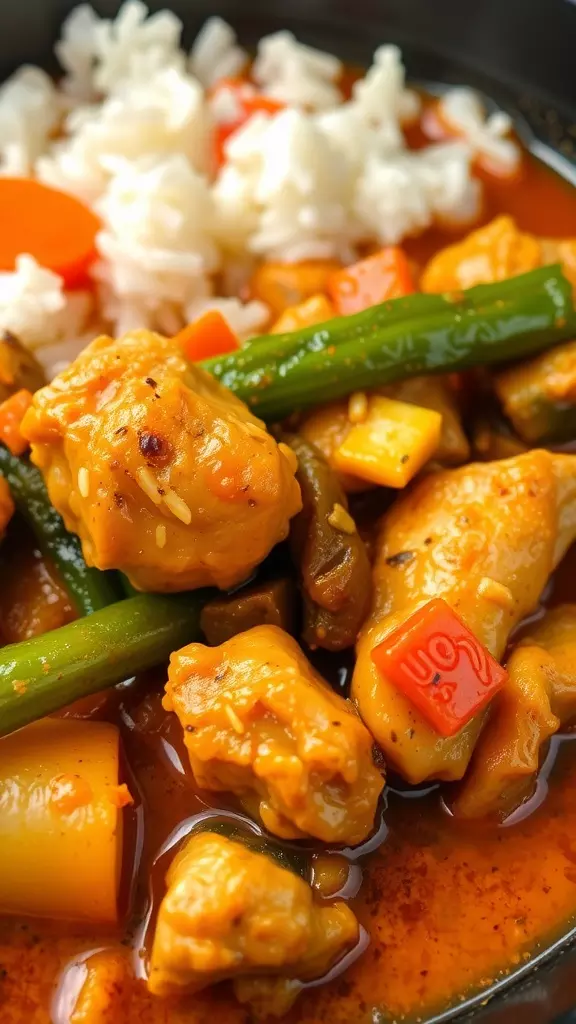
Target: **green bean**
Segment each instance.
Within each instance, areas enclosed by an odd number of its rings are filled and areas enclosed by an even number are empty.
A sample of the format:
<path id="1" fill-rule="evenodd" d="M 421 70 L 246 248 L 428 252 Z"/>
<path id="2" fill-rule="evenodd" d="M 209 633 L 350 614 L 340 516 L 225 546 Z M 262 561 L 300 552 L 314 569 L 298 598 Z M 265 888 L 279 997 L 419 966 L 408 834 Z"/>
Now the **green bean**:
<path id="1" fill-rule="evenodd" d="M 91 615 L 35 638 L 7 646 L 0 650 L 0 735 L 5 735 L 73 702 L 165 661 L 173 651 L 185 644 L 199 639 L 199 614 L 205 594 L 201 591 L 174 596 L 142 595 L 116 603 Z"/>
<path id="2" fill-rule="evenodd" d="M 87 567 L 84 560 L 79 539 L 67 531 L 60 516 L 51 503 L 40 471 L 26 459 L 13 455 L 4 445 L 0 444 L 0 472 L 7 480 L 17 509 L 30 526 L 42 553 L 52 559 L 72 600 L 80 614 L 86 615 L 105 607 L 120 597 L 114 574 Z"/>
<path id="3" fill-rule="evenodd" d="M 290 333 L 260 338 L 235 353 L 203 362 L 204 368 L 247 403 L 263 420 L 277 421 L 299 408 L 334 399 L 359 389 L 381 385 L 425 373 L 444 373 L 515 359 L 537 352 L 574 335 L 576 319 L 571 286 L 558 265 L 541 268 L 505 281 L 475 287 L 455 295 L 415 294 L 372 307 L 362 312 Z"/>

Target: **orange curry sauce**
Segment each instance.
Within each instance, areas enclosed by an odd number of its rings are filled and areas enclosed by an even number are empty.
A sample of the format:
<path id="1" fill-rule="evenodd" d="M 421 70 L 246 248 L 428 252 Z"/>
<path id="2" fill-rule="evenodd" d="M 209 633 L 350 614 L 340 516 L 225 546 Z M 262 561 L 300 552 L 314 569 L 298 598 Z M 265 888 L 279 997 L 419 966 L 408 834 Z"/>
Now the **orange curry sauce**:
<path id="1" fill-rule="evenodd" d="M 341 895 L 350 898 L 371 942 L 345 973 L 303 992 L 287 1019 L 292 1024 L 337 1024 L 425 1018 L 493 982 L 540 951 L 576 920 L 576 737 L 567 736 L 553 742 L 535 798 L 505 826 L 455 822 L 443 808 L 440 788 L 430 787 L 426 794 L 396 792 L 391 779 L 382 846 L 351 867 Z M 96 715 L 120 722 L 130 787 L 137 796 L 135 808 L 126 811 L 127 833 L 123 903 L 132 905 L 117 933 L 104 933 L 64 923 L 0 919 L 0 1018 L 3 1024 L 197 1024 L 248 1024 L 250 1013 L 236 1004 L 225 983 L 177 1005 L 149 996 L 143 983 L 150 874 L 155 904 L 161 896 L 166 857 L 153 866 L 159 850 L 180 823 L 207 806 L 193 789 L 177 719 L 160 708 L 161 675 L 92 701 Z M 503 211 L 512 214 L 523 228 L 547 236 L 576 236 L 576 194 L 543 166 L 527 159 L 520 179 L 508 183 L 488 180 L 484 221 Z M 98 986 L 99 1014 L 86 1017 L 74 1013 L 74 998 L 87 975 L 87 956 L 96 961 L 112 948 Z M 549 600 L 574 600 L 573 582 L 576 559 L 574 550 L 556 575 Z M 421 262 L 455 237 L 432 231 L 407 246 L 410 256 Z M 35 560 L 32 570 L 21 562 L 21 571 L 35 574 L 46 594 L 50 589 Z M 51 608 L 63 600 L 54 587 Z M 64 620 L 70 609 L 61 607 Z"/>

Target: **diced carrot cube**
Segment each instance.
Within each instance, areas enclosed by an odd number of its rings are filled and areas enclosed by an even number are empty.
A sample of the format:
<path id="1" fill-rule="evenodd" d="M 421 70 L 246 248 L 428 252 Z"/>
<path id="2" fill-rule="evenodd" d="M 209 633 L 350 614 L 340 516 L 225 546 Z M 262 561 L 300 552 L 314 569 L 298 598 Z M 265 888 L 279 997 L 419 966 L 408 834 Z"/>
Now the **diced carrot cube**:
<path id="1" fill-rule="evenodd" d="M 347 315 L 359 312 L 377 304 L 413 293 L 415 288 L 408 260 L 402 249 L 393 246 L 386 247 L 374 254 L 350 266 L 335 272 L 328 280 L 327 289 L 338 314 Z"/>
<path id="2" fill-rule="evenodd" d="M 14 455 L 19 455 L 26 451 L 29 445 L 28 441 L 24 438 L 21 432 L 21 424 L 25 414 L 32 402 L 33 395 L 26 389 L 21 389 L 5 400 L 0 406 L 0 441 L 4 443 Z"/>
<path id="3" fill-rule="evenodd" d="M 197 362 L 232 352 L 240 347 L 239 339 L 230 327 L 223 315 L 218 310 L 209 310 L 195 321 L 185 327 L 176 335 L 174 340 L 181 345 L 187 358 L 192 362 Z"/>

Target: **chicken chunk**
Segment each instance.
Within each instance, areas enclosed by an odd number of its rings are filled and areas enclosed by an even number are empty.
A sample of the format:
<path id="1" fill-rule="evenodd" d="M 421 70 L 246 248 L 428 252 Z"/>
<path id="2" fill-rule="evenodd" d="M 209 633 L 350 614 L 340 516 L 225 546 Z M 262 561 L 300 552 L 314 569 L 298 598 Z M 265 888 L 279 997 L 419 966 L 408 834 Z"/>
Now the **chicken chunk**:
<path id="1" fill-rule="evenodd" d="M 4 535 L 5 530 L 14 513 L 15 509 L 9 486 L 4 477 L 0 475 L 0 540 Z"/>
<path id="2" fill-rule="evenodd" d="M 442 377 L 417 377 L 391 385 L 375 389 L 372 393 L 440 412 L 442 416 L 442 426 L 440 442 L 434 458 L 443 465 L 457 465 L 466 461 L 470 454 L 470 447 L 462 427 L 458 407 L 454 393 L 447 379 Z M 346 439 L 353 425 L 349 415 L 349 400 L 343 400 L 324 405 L 307 413 L 298 431 L 320 450 L 330 465 L 335 469 L 334 452 Z M 364 480 L 350 474 L 339 474 L 342 486 L 350 494 L 368 489 L 371 485 Z"/>
<path id="3" fill-rule="evenodd" d="M 294 476 L 296 461 L 290 449 L 276 443 L 247 407 L 197 366 L 189 364 L 172 341 L 147 331 L 135 331 L 116 341 L 103 337 L 90 344 L 73 364 L 37 394 L 21 428 L 32 444 L 32 459 L 43 472 L 51 500 L 71 530 L 80 536 L 86 561 L 100 569 L 119 568 L 141 590 L 175 591 L 209 585 L 227 588 L 244 580 L 275 544 L 287 535 L 289 520 L 300 508 L 300 491 Z"/>
<path id="4" fill-rule="evenodd" d="M 425 269 L 421 281 L 422 291 L 432 293 L 465 289 L 481 283 L 489 283 L 507 279 L 550 263 L 560 262 L 566 275 L 576 288 L 576 239 L 556 240 L 542 239 L 520 231 L 511 216 L 502 215 L 468 235 L 464 240 L 443 249 L 430 260 Z"/>
<path id="5" fill-rule="evenodd" d="M 153 942 L 148 987 L 153 994 L 164 996 L 196 992 L 220 979 L 266 972 L 302 980 L 320 976 L 359 940 L 359 927 L 353 912 L 343 903 L 315 905 L 310 885 L 266 855 L 252 851 L 239 842 L 208 832 L 192 836 L 171 864 L 166 879 L 168 890 L 161 903 Z"/>
<path id="6" fill-rule="evenodd" d="M 508 663 L 509 679 L 495 701 L 493 713 L 475 751 L 470 769 L 451 807 L 456 817 L 471 818 L 490 816 L 505 818 L 533 793 L 543 745 L 559 728 L 576 714 L 576 605 L 565 605 L 547 613 L 532 635 L 523 639 L 513 652 Z"/>
<path id="7" fill-rule="evenodd" d="M 502 657 L 511 629 L 534 608 L 551 573 L 576 536 L 576 457 L 536 450 L 507 460 L 472 465 L 427 476 L 411 492 L 401 497 L 383 519 L 374 571 L 374 600 L 371 614 L 361 633 L 351 691 L 362 717 L 389 761 L 409 782 L 418 783 L 430 778 L 457 780 L 463 777 L 487 714 L 482 711 L 454 736 L 443 739 L 414 707 L 374 665 L 371 651 L 412 613 L 430 599 L 442 596 L 498 661 Z"/>
<path id="8" fill-rule="evenodd" d="M 494 385 L 504 411 L 519 436 L 530 445 L 544 441 L 571 441 L 576 431 L 576 339 L 548 350 L 531 359 L 511 367 L 496 375 Z"/>
<path id="9" fill-rule="evenodd" d="M 286 839 L 310 835 L 326 842 L 358 844 L 371 832 L 383 780 L 372 760 L 372 738 L 350 704 L 332 691 L 311 666 L 294 640 L 276 626 L 260 626 L 238 635 L 216 649 L 193 643 L 172 655 L 164 705 L 178 714 L 196 781 L 203 789 L 234 792 L 256 809 L 267 830 Z"/>

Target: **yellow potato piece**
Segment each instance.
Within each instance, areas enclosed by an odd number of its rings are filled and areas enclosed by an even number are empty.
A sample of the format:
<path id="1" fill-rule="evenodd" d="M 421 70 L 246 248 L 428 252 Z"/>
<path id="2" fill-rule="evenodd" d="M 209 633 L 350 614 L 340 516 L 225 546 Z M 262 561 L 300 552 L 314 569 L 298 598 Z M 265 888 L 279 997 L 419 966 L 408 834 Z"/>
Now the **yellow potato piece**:
<path id="1" fill-rule="evenodd" d="M 369 397 L 366 419 L 352 428 L 333 456 L 339 471 L 349 473 L 379 485 L 397 488 L 404 487 L 436 451 L 439 444 L 443 418 L 438 412 L 380 396 Z"/>
<path id="2" fill-rule="evenodd" d="M 301 303 L 286 309 L 274 324 L 271 330 L 272 334 L 292 332 L 302 328 L 322 323 L 335 317 L 336 313 L 330 300 L 322 293 L 311 296 Z"/>
<path id="3" fill-rule="evenodd" d="M 117 727 L 109 723 L 72 720 L 44 719 L 0 740 L 0 913 L 113 923 L 117 917 L 117 893 L 122 847 L 122 815 L 118 805 L 119 735 Z"/>

